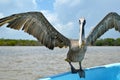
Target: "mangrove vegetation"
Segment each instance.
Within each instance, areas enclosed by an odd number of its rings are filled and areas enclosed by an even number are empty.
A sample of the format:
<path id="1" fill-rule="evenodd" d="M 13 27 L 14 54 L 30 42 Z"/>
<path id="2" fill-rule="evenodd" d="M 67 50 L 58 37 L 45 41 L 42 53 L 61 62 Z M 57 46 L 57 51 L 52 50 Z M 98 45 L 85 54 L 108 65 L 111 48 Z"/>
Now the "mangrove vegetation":
<path id="1" fill-rule="evenodd" d="M 43 45 L 39 42 L 35 40 L 23 40 L 19 39 L 21 40 L 11 39 L 0 39 L 0 46 L 41 46 Z M 91 45 L 94 46 L 120 46 L 120 38 L 115 39 L 111 38 L 107 38 L 105 39 L 99 39 L 93 44 Z"/>

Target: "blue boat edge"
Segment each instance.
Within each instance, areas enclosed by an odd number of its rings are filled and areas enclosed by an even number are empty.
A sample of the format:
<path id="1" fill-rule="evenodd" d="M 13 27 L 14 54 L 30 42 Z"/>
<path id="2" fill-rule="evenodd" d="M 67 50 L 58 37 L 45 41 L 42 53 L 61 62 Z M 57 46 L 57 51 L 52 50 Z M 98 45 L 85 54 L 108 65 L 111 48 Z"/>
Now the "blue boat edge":
<path id="1" fill-rule="evenodd" d="M 45 77 L 45 78 L 41 78 L 36 80 L 61 80 L 62 77 L 64 76 L 64 78 L 62 80 L 68 80 L 67 78 L 68 78 L 69 75 L 69 80 L 92 80 L 92 79 L 83 79 L 82 78 L 80 79 L 80 78 L 77 72 L 76 74 L 72 74 L 69 70 L 68 72 L 60 73 L 61 74 L 53 75 L 53 76 Z M 113 68 L 117 68 L 118 69 L 118 76 L 117 76 L 117 80 L 120 80 L 120 63 L 112 63 L 113 64 L 101 65 L 101 66 L 95 66 L 95 67 L 86 68 L 84 69 L 85 70 L 85 73 L 88 73 L 92 71 L 97 71 L 97 70 L 106 70 L 106 69 L 112 68 L 113 69 Z M 72 78 L 74 76 L 75 79 L 70 79 L 70 74 Z M 97 79 L 97 80 L 107 80 L 107 79 Z M 93 77 L 92 75 L 91 77 Z M 108 80 L 109 80 L 109 79 Z"/>

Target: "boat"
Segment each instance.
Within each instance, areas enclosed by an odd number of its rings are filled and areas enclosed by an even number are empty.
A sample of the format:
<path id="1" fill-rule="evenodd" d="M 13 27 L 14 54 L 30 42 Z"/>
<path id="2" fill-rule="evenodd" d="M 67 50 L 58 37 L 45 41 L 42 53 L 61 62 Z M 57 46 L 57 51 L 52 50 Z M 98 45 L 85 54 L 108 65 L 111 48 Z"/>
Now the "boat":
<path id="1" fill-rule="evenodd" d="M 92 67 L 93 68 L 88 68 L 84 69 L 85 71 L 85 76 L 86 74 L 85 78 L 80 78 L 78 74 L 79 73 L 73 74 L 71 72 L 67 72 L 60 74 L 48 77 L 39 79 L 37 80 L 120 80 L 120 63 L 112 63 L 114 64 L 109 64 L 100 66 Z"/>

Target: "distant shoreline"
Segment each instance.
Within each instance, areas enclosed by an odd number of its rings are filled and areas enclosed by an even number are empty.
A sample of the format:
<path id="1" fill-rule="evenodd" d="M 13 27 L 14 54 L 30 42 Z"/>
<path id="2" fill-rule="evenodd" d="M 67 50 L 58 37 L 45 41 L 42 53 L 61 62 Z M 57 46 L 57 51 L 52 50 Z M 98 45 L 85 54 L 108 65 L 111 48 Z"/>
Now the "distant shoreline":
<path id="1" fill-rule="evenodd" d="M 43 45 L 39 42 L 35 40 L 24 40 L 18 39 L 20 40 L 14 39 L 0 39 L 0 46 L 41 46 Z"/>
<path id="2" fill-rule="evenodd" d="M 33 40 L 26 40 L 18 39 L 20 40 L 16 39 L 0 39 L 0 46 L 42 46 L 42 45 L 39 41 Z M 90 45 L 92 46 L 120 46 L 120 38 L 115 39 L 111 38 L 106 38 L 104 39 L 99 39 L 93 44 Z"/>

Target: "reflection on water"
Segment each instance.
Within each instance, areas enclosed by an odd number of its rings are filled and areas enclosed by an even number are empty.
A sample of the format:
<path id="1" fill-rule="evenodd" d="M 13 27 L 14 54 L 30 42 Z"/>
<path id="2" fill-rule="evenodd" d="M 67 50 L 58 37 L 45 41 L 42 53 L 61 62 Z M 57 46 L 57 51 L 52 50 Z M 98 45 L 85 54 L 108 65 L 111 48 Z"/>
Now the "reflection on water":
<path id="1" fill-rule="evenodd" d="M 66 62 L 63 60 L 67 57 L 66 56 L 68 49 L 63 48 L 63 49 L 56 48 L 53 51 L 48 49 L 44 47 L 34 46 L 35 47 L 29 46 L 31 47 L 27 46 L 28 47 L 20 46 L 11 47 L 7 46 L 3 46 L 1 47 L 0 48 L 0 80 L 35 80 L 41 77 L 43 77 L 52 75 L 68 71 L 70 70 L 70 68 L 67 62 Z M 85 58 L 82 65 L 83 65 L 84 68 L 89 67 L 95 66 L 112 63 L 119 62 L 120 62 L 120 47 L 88 47 Z"/>

